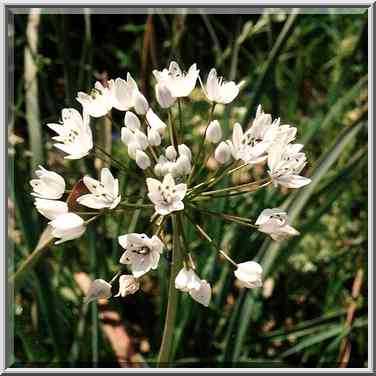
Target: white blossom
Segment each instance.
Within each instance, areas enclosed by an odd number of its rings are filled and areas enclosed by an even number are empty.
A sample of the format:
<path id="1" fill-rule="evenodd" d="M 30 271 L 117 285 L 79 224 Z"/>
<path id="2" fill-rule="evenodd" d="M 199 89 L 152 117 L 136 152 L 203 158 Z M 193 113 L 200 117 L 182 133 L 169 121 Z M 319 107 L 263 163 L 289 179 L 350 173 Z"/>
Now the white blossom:
<path id="1" fill-rule="evenodd" d="M 310 183 L 311 179 L 301 176 L 300 175 L 306 164 L 306 157 L 304 152 L 300 152 L 304 145 L 298 144 L 285 144 L 288 138 L 288 134 L 286 134 L 278 143 L 274 143 L 271 149 L 268 153 L 268 161 L 267 161 L 269 170 L 268 172 L 273 181 L 276 186 L 279 185 L 289 188 L 299 188 Z"/>
<path id="2" fill-rule="evenodd" d="M 217 143 L 221 140 L 222 136 L 222 131 L 219 122 L 216 120 L 210 122 L 206 131 L 206 133 L 205 138 L 207 142 L 213 143 Z"/>
<path id="3" fill-rule="evenodd" d="M 149 108 L 149 106 L 148 102 L 145 97 L 141 92 L 137 90 L 137 91 L 134 92 L 134 106 L 136 113 L 140 115 L 144 115 L 148 112 Z"/>
<path id="4" fill-rule="evenodd" d="M 110 84 L 110 88 L 112 95 L 113 107 L 121 111 L 127 111 L 135 106 L 135 97 L 139 90 L 136 82 L 132 77 L 130 73 L 127 73 L 127 79 L 125 80 L 118 77 L 114 82 Z"/>
<path id="5" fill-rule="evenodd" d="M 129 234 L 119 236 L 118 241 L 121 246 L 125 251 L 120 259 L 120 263 L 129 265 L 133 275 L 137 279 L 152 269 L 156 269 L 163 249 L 163 242 L 155 235 L 150 238 L 146 234 L 131 233 Z"/>
<path id="6" fill-rule="evenodd" d="M 150 107 L 146 114 L 146 119 L 151 128 L 152 129 L 156 131 L 162 136 L 167 126 L 154 112 Z"/>
<path id="7" fill-rule="evenodd" d="M 159 133 L 159 132 L 154 129 L 149 127 L 147 131 L 147 135 L 148 143 L 153 146 L 159 146 L 161 143 L 161 137 Z"/>
<path id="8" fill-rule="evenodd" d="M 192 155 L 190 149 L 184 144 L 180 144 L 182 145 L 178 145 L 178 150 L 176 150 L 174 146 L 171 145 L 166 148 L 164 155 L 159 156 L 158 160 L 154 168 L 155 174 L 160 177 L 165 175 L 170 174 L 175 178 L 183 176 L 189 175 L 192 169 L 191 161 Z"/>
<path id="9" fill-rule="evenodd" d="M 146 182 L 148 189 L 148 196 L 155 206 L 155 210 L 158 214 L 162 215 L 166 215 L 171 213 L 171 212 L 183 210 L 184 208 L 184 204 L 182 200 L 184 199 L 187 189 L 187 185 L 183 183 L 176 185 L 173 176 L 170 174 L 168 174 L 164 177 L 163 182 L 153 178 L 147 178 Z"/>
<path id="10" fill-rule="evenodd" d="M 124 125 L 131 131 L 133 131 L 140 130 L 141 126 L 141 123 L 137 115 L 130 111 L 128 111 L 125 113 L 124 120 Z"/>
<path id="11" fill-rule="evenodd" d="M 121 199 L 121 195 L 119 195 L 119 184 L 118 179 L 115 179 L 108 168 L 102 168 L 100 181 L 99 181 L 88 176 L 85 176 L 83 179 L 84 184 L 90 192 L 77 198 L 77 202 L 81 205 L 91 208 L 96 209 L 101 209 L 106 208 L 113 209 L 119 204 Z"/>
<path id="12" fill-rule="evenodd" d="M 241 287 L 252 288 L 262 287 L 262 274 L 263 270 L 260 264 L 256 262 L 252 261 L 241 263 L 237 265 L 237 269 L 234 272 L 235 276 L 240 282 Z"/>
<path id="13" fill-rule="evenodd" d="M 283 240 L 291 236 L 299 235 L 299 232 L 289 225 L 287 221 L 287 213 L 282 210 L 277 208 L 271 209 L 264 209 L 259 216 L 255 224 L 258 226 L 258 230 L 265 233 L 269 234 L 273 240 Z"/>
<path id="14" fill-rule="evenodd" d="M 193 269 L 188 269 L 183 267 L 176 276 L 175 281 L 175 288 L 180 290 L 184 292 L 188 292 L 192 298 L 201 304 L 207 307 L 209 304 L 211 297 L 211 288 L 209 283 L 205 280 L 201 280 L 194 271 Z"/>
<path id="15" fill-rule="evenodd" d="M 166 86 L 170 92 L 172 97 L 176 98 L 189 96 L 196 84 L 197 79 L 199 74 L 199 69 L 198 71 L 195 63 L 189 69 L 187 73 L 183 73 L 177 63 L 173 61 L 171 62 L 168 70 L 164 69 L 161 71 L 154 70 L 153 73 L 156 79 L 158 84 L 162 82 Z"/>
<path id="16" fill-rule="evenodd" d="M 81 217 L 74 213 L 69 212 L 64 214 L 60 215 L 48 223 L 53 227 L 52 234 L 55 238 L 61 238 L 54 244 L 60 244 L 69 240 L 73 239 L 78 238 L 83 235 L 86 229 L 84 221 Z"/>
<path id="17" fill-rule="evenodd" d="M 35 171 L 36 176 L 37 174 L 38 179 L 32 179 L 30 182 L 34 192 L 31 195 L 41 198 L 48 199 L 57 199 L 61 198 L 65 191 L 65 182 L 63 177 L 56 173 L 52 171 L 47 170 L 41 166 L 39 166 L 39 169 Z"/>
<path id="18" fill-rule="evenodd" d="M 113 105 L 113 95 L 112 90 L 108 87 L 104 87 L 98 80 L 94 87 L 89 94 L 82 92 L 78 92 L 76 100 L 83 106 L 84 111 L 88 113 L 91 116 L 96 118 L 101 117 L 105 115 L 112 109 Z M 111 81 L 111 85 L 113 84 Z"/>
<path id="19" fill-rule="evenodd" d="M 135 160 L 137 165 L 143 170 L 144 170 L 150 167 L 151 165 L 151 161 L 148 155 L 144 152 L 140 150 L 137 150 L 136 153 L 136 158 Z"/>
<path id="20" fill-rule="evenodd" d="M 241 160 L 246 163 L 253 164 L 261 162 L 267 158 L 267 152 L 273 143 L 277 134 L 279 128 L 280 120 L 278 119 L 272 122 L 272 118 L 270 114 L 266 114 L 262 111 L 261 106 L 259 106 L 254 120 L 251 127 L 244 133 L 241 126 L 239 123 L 234 124 L 232 139 L 229 143 L 233 157 L 237 160 Z"/>
<path id="21" fill-rule="evenodd" d="M 84 299 L 84 303 L 86 304 L 92 301 L 99 299 L 106 299 L 110 297 L 111 297 L 112 293 L 111 292 L 111 284 L 106 281 L 102 279 L 97 279 L 92 282 L 86 295 Z"/>
<path id="22" fill-rule="evenodd" d="M 83 116 L 76 110 L 72 108 L 62 110 L 62 123 L 50 123 L 46 125 L 59 135 L 53 137 L 53 140 L 57 141 L 54 146 L 68 154 L 65 158 L 68 159 L 79 159 L 87 155 L 93 147 L 93 143 L 92 134 L 90 126 L 90 118 L 87 113 L 83 112 Z"/>
<path id="23" fill-rule="evenodd" d="M 175 102 L 177 98 L 173 97 L 167 85 L 163 81 L 156 83 L 155 89 L 156 97 L 157 101 L 162 108 L 168 108 L 172 106 Z"/>
<path id="24" fill-rule="evenodd" d="M 244 82 L 237 84 L 233 81 L 227 82 L 223 81 L 223 77 L 218 77 L 216 70 L 214 68 L 210 70 L 206 83 L 205 87 L 203 87 L 205 94 L 210 101 L 217 103 L 227 104 L 231 102 L 235 99 L 238 94 L 240 89 Z"/>
<path id="25" fill-rule="evenodd" d="M 52 220 L 63 214 L 68 212 L 68 206 L 66 202 L 55 200 L 36 198 L 34 204 L 39 213 L 50 220 Z"/>
<path id="26" fill-rule="evenodd" d="M 231 157 L 231 148 L 227 142 L 222 141 L 219 144 L 216 148 L 214 152 L 214 156 L 217 162 L 223 164 L 229 161 Z"/>
<path id="27" fill-rule="evenodd" d="M 119 279 L 119 289 L 118 293 L 113 296 L 117 297 L 119 296 L 124 297 L 130 294 L 133 294 L 139 290 L 140 286 L 140 284 L 138 280 L 131 275 L 121 275 Z"/>

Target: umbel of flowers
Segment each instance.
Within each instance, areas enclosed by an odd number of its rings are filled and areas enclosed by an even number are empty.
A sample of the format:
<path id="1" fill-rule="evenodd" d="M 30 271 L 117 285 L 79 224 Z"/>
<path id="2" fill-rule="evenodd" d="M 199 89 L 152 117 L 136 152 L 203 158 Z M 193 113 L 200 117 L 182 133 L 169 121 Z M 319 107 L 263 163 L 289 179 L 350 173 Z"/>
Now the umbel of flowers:
<path id="1" fill-rule="evenodd" d="M 94 142 L 90 125 L 91 118 L 107 117 L 112 120 L 112 109 L 123 112 L 124 120 L 119 135 L 129 157 L 145 175 L 143 184 L 147 190 L 147 197 L 150 203 L 141 205 L 122 198 L 118 181 L 108 168 L 102 168 L 99 177 L 84 176 L 82 181 L 88 191 L 77 198 L 77 205 L 84 210 L 70 211 L 68 204 L 62 198 L 66 192 L 66 185 L 63 177 L 40 166 L 36 173 L 36 179 L 31 180 L 37 211 L 48 219 L 57 245 L 83 235 L 88 224 L 103 215 L 111 215 L 111 211 L 133 208 L 149 211 L 156 232 L 148 234 L 138 233 L 121 234 L 117 239 L 124 252 L 119 261 L 119 272 L 109 281 L 99 278 L 93 281 L 85 301 L 112 297 L 112 284 L 118 279 L 119 289 L 115 297 L 125 297 L 138 291 L 142 285 L 142 276 L 158 267 L 161 254 L 167 251 L 163 239 L 171 219 L 173 240 L 168 312 L 159 360 L 164 361 L 169 359 L 169 336 L 172 336 L 174 294 L 179 290 L 204 306 L 209 306 L 212 294 L 210 282 L 200 278 L 200 271 L 196 269 L 192 252 L 184 241 L 184 231 L 183 220 L 192 226 L 198 235 L 234 267 L 234 276 L 243 288 L 257 288 L 262 286 L 262 267 L 257 262 L 244 260 L 234 261 L 191 216 L 191 212 L 202 209 L 202 202 L 237 195 L 247 195 L 271 184 L 296 189 L 311 183 L 309 179 L 301 175 L 306 163 L 306 157 L 301 144 L 294 143 L 297 129 L 264 112 L 260 104 L 257 108 L 254 119 L 247 130 L 237 123 L 233 124 L 232 133 L 228 139 L 224 139 L 220 119 L 214 119 L 215 105 L 231 103 L 238 95 L 243 83 L 227 82 L 212 68 L 204 84 L 195 63 L 184 73 L 176 62 L 171 62 L 168 69 L 153 72 L 156 81 L 155 94 L 160 113 L 166 112 L 166 116 L 161 118 L 153 110 L 129 72 L 126 79 L 118 78 L 103 83 L 97 82 L 90 93 L 79 92 L 76 99 L 82 106 L 82 113 L 72 108 L 63 108 L 60 122 L 46 125 L 57 134 L 53 138 L 55 147 L 64 152 L 66 159 L 80 159 L 104 151 Z M 188 97 L 196 85 L 198 80 L 210 105 L 206 128 L 199 146 L 197 155 L 193 155 L 190 146 L 185 143 L 181 113 L 183 97 Z M 265 208 L 255 220 L 230 214 L 205 210 L 207 214 L 257 230 L 278 241 L 300 234 L 288 222 L 287 213 L 277 208 Z M 264 178 L 253 182 L 214 189 L 217 184 L 243 167 L 264 163 L 267 167 Z M 209 176 L 201 174 L 210 155 L 214 157 L 219 167 Z M 173 118 L 172 106 L 176 106 L 180 117 Z M 122 163 L 113 159 L 117 167 L 129 171 Z M 84 207 L 91 209 L 88 217 Z"/>

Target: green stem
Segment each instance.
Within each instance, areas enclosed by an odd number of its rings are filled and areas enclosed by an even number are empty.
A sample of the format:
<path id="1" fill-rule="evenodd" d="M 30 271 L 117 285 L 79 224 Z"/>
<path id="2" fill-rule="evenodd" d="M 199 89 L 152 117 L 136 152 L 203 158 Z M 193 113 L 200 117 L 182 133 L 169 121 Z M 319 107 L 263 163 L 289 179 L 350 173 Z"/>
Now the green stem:
<path id="1" fill-rule="evenodd" d="M 182 264 L 179 228 L 177 216 L 178 214 L 172 215 L 173 246 L 172 249 L 172 260 L 170 277 L 167 308 L 164 331 L 157 363 L 158 367 L 163 367 L 169 364 L 172 360 L 172 349 L 174 334 L 176 317 L 178 292 L 175 286 L 175 279 Z"/>
<path id="2" fill-rule="evenodd" d="M 175 126 L 175 124 L 173 120 L 173 117 L 171 109 L 169 107 L 168 111 L 169 121 L 169 134 L 171 143 L 174 147 L 176 151 L 178 150 L 177 145 L 178 147 L 178 141 Z"/>

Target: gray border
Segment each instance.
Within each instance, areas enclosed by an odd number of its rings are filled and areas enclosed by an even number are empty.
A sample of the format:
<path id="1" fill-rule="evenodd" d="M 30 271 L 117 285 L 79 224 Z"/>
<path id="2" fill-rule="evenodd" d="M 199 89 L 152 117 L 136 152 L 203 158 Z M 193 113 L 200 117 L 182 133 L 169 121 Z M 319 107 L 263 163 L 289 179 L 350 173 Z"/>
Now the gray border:
<path id="1" fill-rule="evenodd" d="M 369 373 L 374 368 L 373 357 L 373 346 L 374 332 L 372 311 L 373 313 L 374 296 L 372 266 L 374 266 L 373 247 L 373 213 L 374 207 L 372 185 L 374 178 L 372 166 L 373 158 L 373 147 L 375 135 L 373 129 L 373 98 L 374 78 L 373 73 L 374 51 L 372 40 L 374 31 L 373 24 L 376 12 L 374 2 L 354 2 L 345 4 L 337 2 L 313 2 L 302 4 L 292 2 L 285 4 L 264 1 L 264 4 L 256 3 L 252 6 L 238 3 L 232 4 L 230 9 L 226 4 L 220 5 L 191 3 L 187 4 L 155 4 L 147 3 L 141 4 L 128 3 L 128 12 L 136 12 L 145 13 L 145 8 L 159 9 L 164 12 L 171 10 L 175 7 L 179 7 L 176 12 L 184 11 L 189 9 L 189 13 L 196 13 L 193 11 L 208 11 L 212 13 L 228 13 L 248 10 L 253 12 L 260 11 L 261 6 L 268 8 L 286 9 L 296 7 L 308 9 L 315 11 L 323 7 L 328 7 L 340 9 L 351 8 L 361 9 L 368 8 L 369 14 L 368 46 L 369 50 L 369 94 L 368 141 L 370 145 L 368 164 L 368 198 L 369 202 L 368 243 L 368 313 L 370 317 L 368 328 L 369 338 L 368 355 L 369 369 L 364 368 L 358 369 L 286 369 L 223 369 L 219 368 L 202 370 L 198 368 L 184 369 L 179 369 L 178 372 L 185 373 L 190 373 L 198 370 L 217 373 L 228 372 L 265 373 L 269 372 L 282 373 L 299 373 L 303 371 L 309 373 L 322 373 L 319 371 L 326 371 L 330 373 Z M 12 88 L 10 86 L 7 64 L 11 56 L 9 52 L 8 23 L 11 10 L 34 7 L 53 8 L 59 8 L 63 10 L 92 7 L 87 3 L 76 4 L 68 2 L 53 5 L 41 1 L 37 4 L 25 1 L 21 3 L 9 2 L 5 4 L 1 1 L 0 19 L 4 26 L 0 47 L 4 57 L 1 61 L 1 77 L 6 85 L 0 85 L 0 92 L 5 100 L 0 103 L 0 111 L 3 115 L 4 133 L 4 159 L 1 164 L 3 176 L 0 190 L 4 197 L 4 209 L 7 208 L 7 180 L 9 176 L 7 149 L 8 128 L 10 117 L 6 103 L 11 103 Z M 2 267 L 4 278 L 1 283 L 4 311 L 1 311 L 0 332 L 7 334 L 1 337 L 0 372 L 17 374 L 21 372 L 36 373 L 47 373 L 51 372 L 62 373 L 69 371 L 69 373 L 123 373 L 125 369 L 104 369 L 84 368 L 80 369 L 46 368 L 23 369 L 9 368 L 9 357 L 12 350 L 7 342 L 8 335 L 12 335 L 12 329 L 5 324 L 11 322 L 10 310 L 5 309 L 11 301 L 13 294 L 7 288 L 7 277 L 9 257 L 7 235 L 7 211 L 3 210 L 2 220 L 5 226 L 1 228 L 0 236 L 4 239 L 5 250 L 1 254 Z M 99 13 L 103 13 L 107 10 L 114 12 L 114 8 L 121 4 L 113 2 L 113 4 L 95 5 Z M 174 373 L 177 369 L 163 369 L 146 371 L 145 369 L 136 370 L 132 369 L 130 373 L 142 373 L 159 372 Z M 191 8 L 199 4 L 199 9 Z M 116 11 L 125 9 L 119 7 Z"/>

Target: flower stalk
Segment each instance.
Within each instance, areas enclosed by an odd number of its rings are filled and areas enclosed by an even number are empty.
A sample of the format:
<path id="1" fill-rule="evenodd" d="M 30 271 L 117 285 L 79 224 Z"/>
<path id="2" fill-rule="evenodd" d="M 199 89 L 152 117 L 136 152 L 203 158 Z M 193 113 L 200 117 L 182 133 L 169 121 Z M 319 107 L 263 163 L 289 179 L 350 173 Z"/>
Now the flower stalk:
<path id="1" fill-rule="evenodd" d="M 158 367 L 162 367 L 169 364 L 172 360 L 172 349 L 177 309 L 178 291 L 175 287 L 175 279 L 182 264 L 182 255 L 180 241 L 180 228 L 177 216 L 180 214 L 175 214 L 171 216 L 172 220 L 173 243 L 172 246 L 172 259 L 168 295 L 168 300 L 167 309 L 163 334 L 160 350 L 157 363 Z"/>

